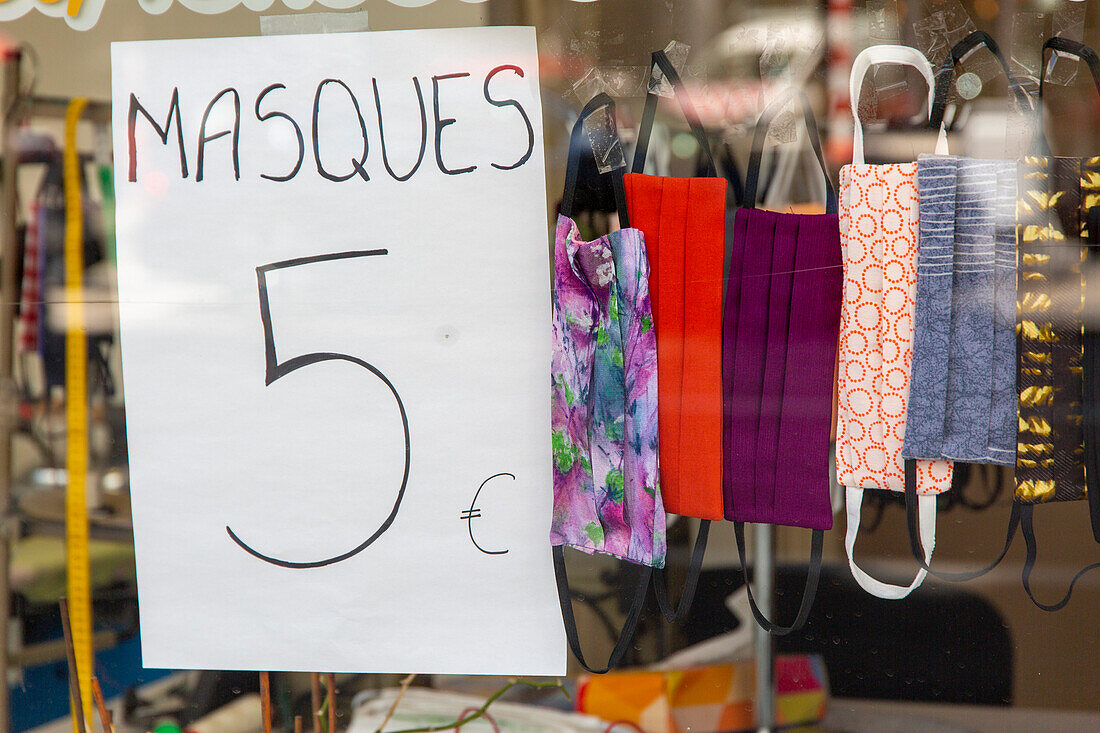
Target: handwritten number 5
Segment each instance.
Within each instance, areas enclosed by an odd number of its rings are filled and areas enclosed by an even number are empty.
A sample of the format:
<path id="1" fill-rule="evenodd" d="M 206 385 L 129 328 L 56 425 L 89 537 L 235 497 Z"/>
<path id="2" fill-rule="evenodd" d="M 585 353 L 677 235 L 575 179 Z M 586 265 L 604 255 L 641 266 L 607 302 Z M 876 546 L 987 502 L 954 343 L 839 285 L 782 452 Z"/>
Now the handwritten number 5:
<path id="1" fill-rule="evenodd" d="M 295 569 L 317 568 L 347 560 L 367 548 L 389 528 L 397 515 L 407 484 L 410 468 L 410 434 L 406 412 L 399 394 L 385 374 L 371 364 L 354 356 L 332 352 L 320 352 L 298 355 L 282 362 L 278 360 L 271 321 L 266 278 L 268 272 L 336 260 L 385 255 L 389 252 L 384 249 L 363 251 L 355 251 L 304 257 L 267 264 L 256 268 L 259 293 L 259 303 L 265 341 L 266 385 L 314 363 L 333 360 L 348 361 L 366 370 L 382 381 L 391 392 L 400 413 L 404 434 L 404 469 L 400 487 L 391 510 L 382 523 L 359 545 L 341 554 L 324 559 L 309 561 L 292 561 L 273 557 L 262 553 L 245 542 L 227 525 L 226 530 L 231 539 L 244 550 L 259 559 L 278 566 Z"/>

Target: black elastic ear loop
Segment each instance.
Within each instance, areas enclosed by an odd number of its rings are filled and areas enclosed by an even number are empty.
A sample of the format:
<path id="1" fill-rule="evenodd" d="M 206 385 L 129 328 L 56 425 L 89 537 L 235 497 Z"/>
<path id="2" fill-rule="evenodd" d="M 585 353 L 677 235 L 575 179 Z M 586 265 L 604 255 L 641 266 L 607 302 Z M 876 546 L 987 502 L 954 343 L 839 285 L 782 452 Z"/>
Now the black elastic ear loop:
<path id="1" fill-rule="evenodd" d="M 1071 581 L 1063 598 L 1055 604 L 1043 604 L 1035 598 L 1030 587 L 1030 576 L 1036 562 L 1037 554 L 1037 545 L 1034 533 L 1033 522 L 1033 504 L 1021 504 L 1020 508 L 1022 533 L 1024 537 L 1027 552 L 1022 572 L 1022 583 L 1028 596 L 1037 607 L 1045 611 L 1051 612 L 1060 610 L 1066 606 L 1069 601 L 1076 582 L 1085 574 L 1093 569 L 1100 568 L 1100 562 L 1090 564 L 1077 572 Z"/>
<path id="2" fill-rule="evenodd" d="M 954 573 L 942 572 L 933 570 L 924 559 L 924 553 L 920 537 L 919 519 L 917 510 L 918 498 L 916 491 L 916 460 L 909 459 L 904 462 L 904 471 L 905 477 L 904 494 L 909 537 L 912 553 L 920 567 L 938 579 L 954 582 L 966 581 L 980 577 L 995 569 L 1006 555 L 1010 548 L 1020 523 L 1020 505 L 1014 501 L 1011 509 L 1004 547 L 998 557 L 988 566 L 979 570 Z"/>
<path id="3" fill-rule="evenodd" d="M 605 93 L 598 93 L 582 109 L 571 131 L 565 181 L 560 209 L 561 215 L 571 219 L 579 174 L 580 160 L 586 149 L 594 155 L 584 129 L 585 120 L 600 109 L 606 108 L 615 136 L 615 101 Z M 622 169 L 618 168 L 600 176 L 610 176 L 617 208 L 620 228 L 628 228 L 629 220 Z"/>
<path id="4" fill-rule="evenodd" d="M 574 656 L 583 668 L 592 674 L 604 674 L 618 665 L 633 641 L 641 614 L 646 602 L 653 568 L 646 566 L 642 576 L 638 581 L 638 586 L 624 622 L 609 658 L 606 666 L 602 668 L 593 668 L 587 663 L 580 646 L 579 635 L 572 607 L 572 600 L 562 546 L 552 546 L 555 577 L 563 621 L 568 643 Z"/>
<path id="5" fill-rule="evenodd" d="M 742 206 L 744 193 L 741 173 L 728 143 L 724 142 L 718 144 L 718 158 L 716 162 L 719 168 L 719 174 L 727 180 L 727 208 L 738 208 Z M 701 152 L 696 161 L 695 177 L 706 177 L 709 172 L 703 156 Z"/>
<path id="6" fill-rule="evenodd" d="M 679 603 L 674 610 L 669 599 L 665 569 L 656 567 L 653 571 L 653 578 L 654 590 L 661 613 L 668 623 L 676 623 L 684 619 L 690 610 L 697 587 L 708 538 L 710 525 L 710 520 L 701 520 L 699 526 Z"/>
<path id="7" fill-rule="evenodd" d="M 954 45 L 936 74 L 934 100 L 929 119 L 930 128 L 937 129 L 942 122 L 951 84 L 957 64 L 979 46 L 984 45 L 996 59 L 1006 76 L 1010 90 L 1016 97 L 1018 102 L 1023 110 L 1031 109 L 1030 99 L 1020 82 L 1012 73 L 1009 65 L 998 45 L 986 31 L 976 30 Z"/>
<path id="8" fill-rule="evenodd" d="M 729 184 L 730 198 L 734 207 L 742 207 L 744 200 L 744 186 L 741 173 L 729 143 L 722 143 L 720 150 L 720 157 L 722 164 L 722 171 Z"/>
<path id="9" fill-rule="evenodd" d="M 1035 109 L 1036 119 L 1036 137 L 1032 145 L 1031 155 L 1050 156 L 1051 150 L 1043 129 L 1042 103 L 1044 91 L 1046 68 L 1046 51 L 1051 50 L 1074 55 L 1087 64 L 1093 77 L 1098 94 L 1100 94 L 1100 58 L 1091 48 L 1071 39 L 1055 36 L 1045 41 L 1041 54 L 1041 61 L 1038 98 Z"/>
<path id="10" fill-rule="evenodd" d="M 631 170 L 634 174 L 643 172 L 659 97 L 653 88 L 653 66 L 656 66 L 672 85 L 677 101 L 689 125 L 691 131 L 706 158 L 708 176 L 715 177 L 717 173 L 709 140 L 679 75 L 670 61 L 664 51 L 654 51 L 652 55 L 650 74 L 650 88 L 647 93 Z"/>
<path id="11" fill-rule="evenodd" d="M 774 100 L 765 108 L 756 122 L 749 165 L 747 169 L 743 204 L 745 208 L 755 208 L 760 167 L 767 131 L 774 118 L 785 106 L 790 97 L 797 96 L 802 107 L 807 134 L 824 176 L 827 191 L 826 204 L 826 213 L 835 214 L 838 210 L 838 201 L 823 158 L 817 124 L 808 98 L 802 91 L 791 88 Z"/>
<path id="12" fill-rule="evenodd" d="M 1100 444 L 1100 393 L 1097 389 L 1097 381 L 1100 377 L 1100 330 L 1086 324 L 1083 333 L 1083 390 L 1084 462 L 1091 527 L 1095 541 L 1100 543 Z M 1086 261 L 1100 270 L 1100 205 L 1088 208 L 1086 223 Z M 1096 313 L 1098 304 L 1086 301 L 1085 313 Z M 1089 292 L 1086 288 L 1086 299 Z"/>
<path id="13" fill-rule="evenodd" d="M 774 636 L 785 636 L 802 628 L 807 620 L 815 598 L 820 577 L 824 531 L 819 529 L 812 530 L 811 545 L 811 554 L 806 583 L 798 613 L 794 622 L 789 626 L 780 626 L 765 617 L 759 609 L 753 596 L 751 583 L 748 576 L 748 566 L 745 560 L 746 556 L 744 533 L 744 522 L 734 522 L 734 529 L 738 554 L 743 570 L 750 608 L 759 625 Z"/>
<path id="14" fill-rule="evenodd" d="M 708 164 L 701 150 L 696 157 L 694 168 L 694 177 L 705 177 L 709 174 Z"/>

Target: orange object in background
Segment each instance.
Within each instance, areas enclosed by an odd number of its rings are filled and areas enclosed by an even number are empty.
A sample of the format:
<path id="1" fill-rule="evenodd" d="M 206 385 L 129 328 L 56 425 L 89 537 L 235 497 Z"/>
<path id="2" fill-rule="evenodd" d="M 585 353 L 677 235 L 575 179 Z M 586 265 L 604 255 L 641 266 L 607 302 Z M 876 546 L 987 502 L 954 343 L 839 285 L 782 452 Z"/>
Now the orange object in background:
<path id="1" fill-rule="evenodd" d="M 659 450 L 661 489 L 666 512 L 719 521 L 724 518 L 722 490 L 722 297 L 724 276 L 726 180 L 722 178 L 674 178 L 631 173 L 624 176 L 631 225 L 643 231 L 650 268 L 650 295 L 657 333 L 658 368 Z"/>
<path id="2" fill-rule="evenodd" d="M 671 671 L 627 671 L 581 677 L 578 683 L 577 710 L 613 722 L 626 722 L 637 726 L 645 733 L 687 733 L 691 731 L 738 731 L 754 729 L 755 666 L 751 659 L 730 664 L 703 666 Z M 827 679 L 822 659 L 815 655 L 780 655 L 776 660 L 776 725 L 809 724 L 824 718 L 828 693 Z"/>

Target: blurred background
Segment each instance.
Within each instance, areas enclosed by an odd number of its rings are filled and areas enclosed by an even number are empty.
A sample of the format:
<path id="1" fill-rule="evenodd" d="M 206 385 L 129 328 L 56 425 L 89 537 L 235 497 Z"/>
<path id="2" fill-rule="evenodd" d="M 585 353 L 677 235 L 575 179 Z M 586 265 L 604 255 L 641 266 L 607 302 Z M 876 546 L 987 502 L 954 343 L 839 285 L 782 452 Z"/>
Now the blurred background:
<path id="1" fill-rule="evenodd" d="M 1038 87 L 1041 43 L 1053 34 L 1100 45 L 1100 6 L 1067 0 L 832 0 L 824 3 L 793 0 L 487 0 L 483 2 L 368 0 L 351 11 L 366 11 L 369 30 L 532 24 L 538 31 L 546 148 L 548 223 L 561 196 L 570 129 L 583 103 L 600 91 L 617 98 L 620 138 L 628 161 L 647 88 L 651 51 L 669 48 L 719 159 L 722 174 L 736 181 L 745 171 L 755 117 L 777 91 L 792 84 L 805 90 L 813 102 L 833 183 L 853 152 L 848 80 L 852 57 L 869 44 L 900 43 L 917 47 L 937 66 L 954 44 L 977 28 L 998 40 L 1009 67 L 1033 101 Z M 994 572 L 960 586 L 929 580 L 905 602 L 882 602 L 857 589 L 846 566 L 841 529 L 827 533 L 822 585 L 807 627 L 777 643 L 780 652 L 820 655 L 833 698 L 1100 711 L 1100 638 L 1091 624 L 1100 605 L 1100 575 L 1084 575 L 1067 607 L 1056 613 L 1041 612 L 1021 591 L 1024 544 L 1019 540 Z M 77 136 L 86 173 L 85 250 L 89 335 L 89 545 L 98 675 L 108 698 L 118 698 L 120 720 L 147 731 L 162 721 L 186 728 L 220 705 L 257 689 L 256 675 L 184 674 L 141 668 L 126 468 L 125 393 L 120 379 L 113 276 L 110 134 L 102 115 L 92 112 Z M 64 510 L 66 431 L 62 314 L 49 307 L 21 311 L 13 343 L 15 372 L 0 388 L 0 410 L 12 436 L 10 505 L 6 517 L 11 549 L 2 556 L 10 607 L 7 633 L 11 730 L 29 730 L 68 714 L 68 689 L 57 601 L 65 586 Z M 5 99 L 87 97 L 104 110 L 110 102 L 110 41 L 259 35 L 262 15 L 295 13 L 278 2 L 262 13 L 242 7 L 206 15 L 177 3 L 156 16 L 134 1 L 107 2 L 95 27 L 81 32 L 37 11 L 0 25 L 0 43 L 7 52 Z M 42 301 L 62 285 L 60 163 L 62 122 L 57 115 L 9 115 L 19 170 L 6 207 L 22 261 L 27 226 L 35 226 L 43 254 Z M 1013 160 L 1027 150 L 1035 133 L 1030 109 L 1019 108 L 994 57 L 981 49 L 960 62 L 947 104 L 952 154 Z M 983 566 L 999 554 L 1013 496 L 1012 473 L 995 467 L 977 466 L 957 471 L 954 490 L 941 497 L 936 567 L 950 572 Z M 699 592 L 688 620 L 671 628 L 649 607 L 628 662 L 643 665 L 748 623 L 731 613 L 725 601 L 743 582 L 729 524 L 713 526 Z M 867 162 L 911 161 L 934 148 L 923 79 L 908 70 L 880 67 L 866 78 L 858 111 L 867 132 Z M 1100 94 L 1086 64 L 1060 57 L 1049 66 L 1043 112 L 1051 148 L 1058 155 L 1086 156 L 1100 152 Z M 1059 598 L 1077 569 L 1100 558 L 1083 501 L 1042 506 L 1034 590 L 1041 599 Z M 820 204 L 823 188 L 797 110 L 788 110 L 770 130 L 764 205 L 782 209 Z M 585 592 L 577 620 L 593 656 L 607 655 L 628 597 L 632 571 L 598 556 L 576 563 L 572 585 Z M 869 492 L 857 556 L 880 576 L 907 582 L 914 572 L 901 497 Z M 676 106 L 666 99 L 660 109 L 646 170 L 664 175 L 695 176 L 702 154 Z M 780 527 L 776 532 L 778 616 L 793 617 L 804 582 L 810 532 Z M 679 519 L 669 527 L 670 582 L 677 587 L 696 533 L 695 520 Z M 309 676 L 285 675 L 277 681 L 282 724 L 309 705 Z M 398 677 L 341 675 L 340 727 L 347 727 L 353 692 L 393 686 Z M 582 217 L 595 232 L 615 227 L 610 198 L 593 189 Z M 495 689 L 493 680 L 437 680 L 438 686 L 480 694 Z"/>

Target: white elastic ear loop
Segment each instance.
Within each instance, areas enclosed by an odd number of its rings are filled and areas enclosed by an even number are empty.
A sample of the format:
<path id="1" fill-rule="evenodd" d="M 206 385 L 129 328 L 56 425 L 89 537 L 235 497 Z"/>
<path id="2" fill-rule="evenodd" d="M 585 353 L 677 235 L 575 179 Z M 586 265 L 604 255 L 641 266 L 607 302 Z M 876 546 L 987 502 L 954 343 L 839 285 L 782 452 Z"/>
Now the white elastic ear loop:
<path id="1" fill-rule="evenodd" d="M 876 45 L 864 49 L 853 62 L 850 78 L 850 103 L 854 121 L 853 148 L 853 164 L 861 165 L 865 163 L 862 127 L 859 118 L 859 97 L 865 75 L 871 66 L 881 64 L 907 65 L 916 68 L 925 79 L 928 87 L 927 107 L 930 117 L 934 99 L 935 87 L 933 70 L 926 57 L 915 48 L 899 45 Z M 941 122 L 935 153 L 939 155 L 948 155 L 948 149 L 945 125 Z"/>
<path id="2" fill-rule="evenodd" d="M 859 488 L 846 487 L 847 524 L 845 538 L 845 547 L 851 571 L 858 584 L 865 590 L 874 596 L 888 600 L 898 600 L 904 598 L 921 585 L 928 572 L 922 567 L 909 586 L 899 586 L 884 583 L 872 577 L 856 565 L 854 558 L 854 548 L 859 529 L 862 501 L 864 490 Z M 924 551 L 925 566 L 931 563 L 935 540 L 936 512 L 936 495 L 918 495 L 918 512 L 921 544 Z"/>

